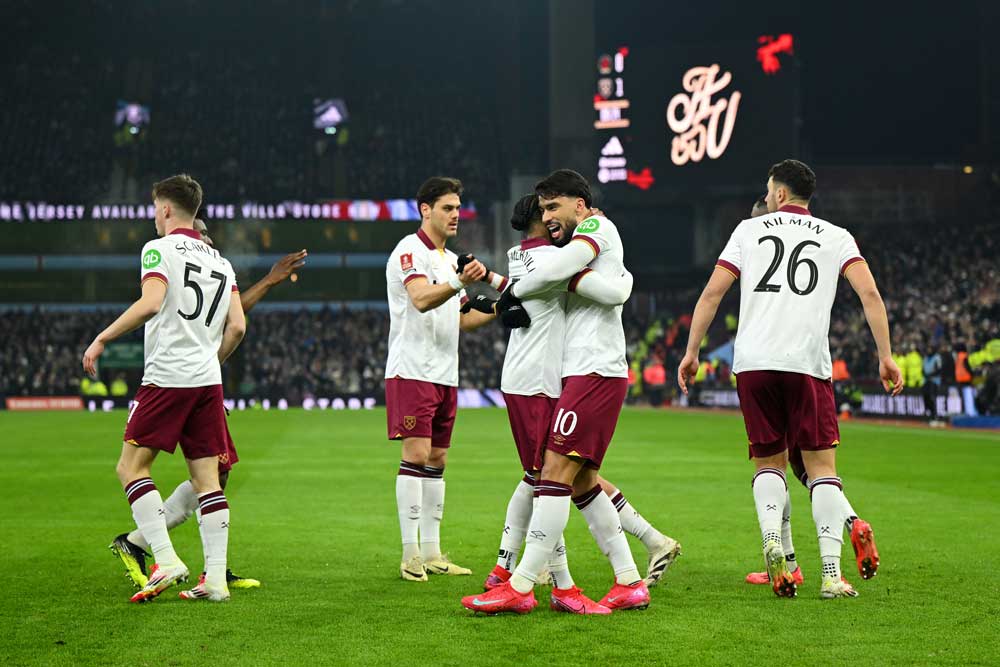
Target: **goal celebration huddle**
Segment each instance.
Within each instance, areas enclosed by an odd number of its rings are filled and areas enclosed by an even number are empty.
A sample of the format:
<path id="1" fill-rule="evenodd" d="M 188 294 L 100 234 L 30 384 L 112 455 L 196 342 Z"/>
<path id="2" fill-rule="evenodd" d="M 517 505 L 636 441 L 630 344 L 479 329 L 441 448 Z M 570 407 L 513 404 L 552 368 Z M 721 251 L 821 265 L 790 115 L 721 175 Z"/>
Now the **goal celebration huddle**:
<path id="1" fill-rule="evenodd" d="M 594 203 L 589 183 L 577 172 L 561 168 L 543 179 L 514 205 L 509 222 L 524 238 L 508 252 L 504 269 L 446 247 L 457 236 L 463 184 L 455 178 L 430 177 L 416 193 L 421 227 L 398 242 L 385 265 L 390 322 L 385 377 L 387 437 L 401 446 L 395 493 L 401 539 L 400 579 L 418 584 L 438 576 L 482 576 L 458 603 L 475 613 L 530 613 L 538 604 L 536 588 L 547 585 L 551 611 L 595 616 L 649 607 L 650 588 L 663 583 L 682 548 L 669 526 L 653 526 L 600 469 L 607 457 L 615 457 L 614 436 L 629 386 L 622 312 L 634 286 L 617 226 Z M 740 308 L 733 367 L 749 445 L 752 497 L 759 523 L 764 571 L 747 574 L 747 583 L 768 585 L 778 597 L 794 597 L 806 578 L 793 548 L 787 466 L 809 490 L 821 561 L 812 573 L 823 599 L 858 596 L 840 564 L 846 534 L 860 578 L 875 577 L 880 563 L 873 530 L 848 501 L 835 461 L 839 438 L 828 337 L 831 313 L 840 277 L 858 294 L 878 351 L 879 376 L 887 393 L 902 390 L 900 371 L 892 359 L 888 318 L 876 282 L 849 232 L 809 212 L 816 176 L 804 163 L 785 159 L 767 172 L 767 193 L 733 231 L 693 311 L 687 351 L 676 373 L 682 392 L 698 370 L 699 349 L 725 293 L 739 281 Z M 140 257 L 141 298 L 95 338 L 83 357 L 84 370 L 92 374 L 106 343 L 145 325 L 145 366 L 142 385 L 128 414 L 117 472 L 136 527 L 114 539 L 112 549 L 139 590 L 131 600 L 147 602 L 190 576 L 188 567 L 172 546 L 168 531 L 196 513 L 204 552 L 203 574 L 181 599 L 227 601 L 231 588 L 253 588 L 260 582 L 233 574 L 226 561 L 231 509 L 224 488 L 237 457 L 223 406 L 221 368 L 247 332 L 245 315 L 267 291 L 305 263 L 305 250 L 284 257 L 265 278 L 241 295 L 233 271 L 196 216 L 203 200 L 201 186 L 188 176 L 174 176 L 153 186 L 157 239 L 146 244 Z M 520 477 L 511 477 L 509 498 L 496 498 L 497 560 L 493 563 L 456 563 L 445 554 L 446 472 L 457 410 L 460 336 L 488 325 L 510 329 L 500 382 Z M 563 536 L 575 505 L 611 568 L 607 589 L 586 596 L 571 574 L 572 553 L 595 545 L 567 543 Z M 152 479 L 152 466 L 159 451 L 173 453 L 179 443 L 191 476 L 164 501 Z M 645 553 L 632 553 L 626 534 L 639 539 Z"/>

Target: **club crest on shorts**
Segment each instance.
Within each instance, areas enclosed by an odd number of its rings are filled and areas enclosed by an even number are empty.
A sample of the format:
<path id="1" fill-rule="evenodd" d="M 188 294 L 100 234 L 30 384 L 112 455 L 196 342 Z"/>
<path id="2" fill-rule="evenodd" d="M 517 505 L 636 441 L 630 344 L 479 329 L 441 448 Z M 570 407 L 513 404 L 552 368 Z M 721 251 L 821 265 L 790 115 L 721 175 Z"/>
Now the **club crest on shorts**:
<path id="1" fill-rule="evenodd" d="M 407 430 L 412 430 L 416 425 L 416 420 L 415 416 L 404 416 L 403 421 L 404 428 Z"/>
<path id="2" fill-rule="evenodd" d="M 412 253 L 405 253 L 400 255 L 401 270 L 408 271 L 413 269 L 413 257 Z"/>

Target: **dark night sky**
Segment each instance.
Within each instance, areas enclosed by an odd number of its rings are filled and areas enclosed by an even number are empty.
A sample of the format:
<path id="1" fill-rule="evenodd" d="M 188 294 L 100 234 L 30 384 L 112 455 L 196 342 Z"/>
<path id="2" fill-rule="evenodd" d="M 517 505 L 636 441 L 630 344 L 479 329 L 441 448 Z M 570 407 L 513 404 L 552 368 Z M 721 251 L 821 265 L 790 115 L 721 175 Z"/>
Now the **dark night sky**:
<path id="1" fill-rule="evenodd" d="M 750 3 L 746 2 L 672 3 L 637 0 L 598 1 L 598 41 L 604 35 L 633 34 L 640 38 L 684 43 L 751 38 L 764 34 L 793 33 L 802 68 L 803 146 L 815 159 L 829 161 L 843 160 L 916 162 L 957 160 L 969 154 L 980 139 L 982 120 L 982 39 L 996 37 L 996 10 L 985 11 L 972 0 L 932 3 L 921 0 L 908 3 L 887 2 Z"/>

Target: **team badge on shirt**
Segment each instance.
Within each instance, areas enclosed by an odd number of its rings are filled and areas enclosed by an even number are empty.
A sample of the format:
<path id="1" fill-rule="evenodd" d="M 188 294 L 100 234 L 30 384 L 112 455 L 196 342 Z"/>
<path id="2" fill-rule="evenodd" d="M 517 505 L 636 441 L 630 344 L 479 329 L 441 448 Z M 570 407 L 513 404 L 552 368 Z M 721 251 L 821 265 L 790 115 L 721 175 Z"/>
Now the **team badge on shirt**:
<path id="1" fill-rule="evenodd" d="M 404 416 L 403 421 L 404 428 L 407 430 L 412 430 L 416 425 L 416 420 L 415 416 Z"/>
<path id="2" fill-rule="evenodd" d="M 405 253 L 400 255 L 401 270 L 406 271 L 413 270 L 413 257 L 412 253 Z"/>

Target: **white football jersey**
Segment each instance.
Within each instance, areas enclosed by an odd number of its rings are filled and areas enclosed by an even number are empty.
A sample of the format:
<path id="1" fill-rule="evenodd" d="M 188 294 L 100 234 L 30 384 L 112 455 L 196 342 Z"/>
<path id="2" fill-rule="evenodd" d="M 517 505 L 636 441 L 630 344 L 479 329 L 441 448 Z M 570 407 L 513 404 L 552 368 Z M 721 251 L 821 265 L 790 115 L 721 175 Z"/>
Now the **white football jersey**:
<path id="1" fill-rule="evenodd" d="M 523 300 L 523 305 L 531 319 L 530 327 L 512 329 L 505 356 L 501 380 L 501 389 L 504 393 L 530 396 L 540 394 L 555 398 L 561 395 L 562 360 L 565 331 L 565 283 Z M 508 250 L 508 279 L 512 281 L 519 280 L 532 271 L 538 263 L 545 261 L 545 257 L 558 250 L 547 238 L 531 238 Z"/>
<path id="2" fill-rule="evenodd" d="M 432 284 L 446 284 L 452 276 L 456 275 L 457 255 L 449 250 L 438 250 L 422 229 L 401 239 L 392 252 L 386 265 L 387 296 L 390 314 L 390 326 L 385 377 L 413 379 L 449 386 L 458 386 L 458 349 L 460 329 L 460 307 L 466 296 L 463 290 L 441 305 L 422 314 L 413 304 L 405 287 L 409 281 L 422 276 Z"/>
<path id="3" fill-rule="evenodd" d="M 159 312 L 145 324 L 144 341 L 145 364 L 142 384 L 152 384 L 162 387 L 197 387 L 221 384 L 221 372 L 218 355 L 233 293 L 238 292 L 235 274 L 229 262 L 216 250 L 202 241 L 199 233 L 191 229 L 178 229 L 168 235 L 148 242 L 143 248 L 141 258 L 141 281 L 156 279 L 166 283 L 167 291 Z"/>
<path id="4" fill-rule="evenodd" d="M 612 306 L 603 305 L 574 293 L 569 293 L 567 298 L 566 313 L 566 334 L 563 355 L 562 377 L 595 374 L 605 377 L 628 377 L 625 336 L 622 323 L 622 305 Z M 593 216 L 579 223 L 574 233 L 572 243 L 588 243 L 596 255 L 587 267 L 607 278 L 617 278 L 625 272 L 623 247 L 619 233 L 613 222 L 602 216 Z"/>
<path id="5" fill-rule="evenodd" d="M 831 311 L 839 278 L 851 264 L 864 261 L 853 237 L 844 229 L 824 220 L 811 216 L 807 209 L 796 206 L 786 206 L 775 212 L 742 221 L 734 231 L 716 264 L 740 279 L 741 299 L 733 369 L 735 373 L 753 370 L 772 370 L 802 373 L 828 380 L 833 375 L 828 337 Z"/>

